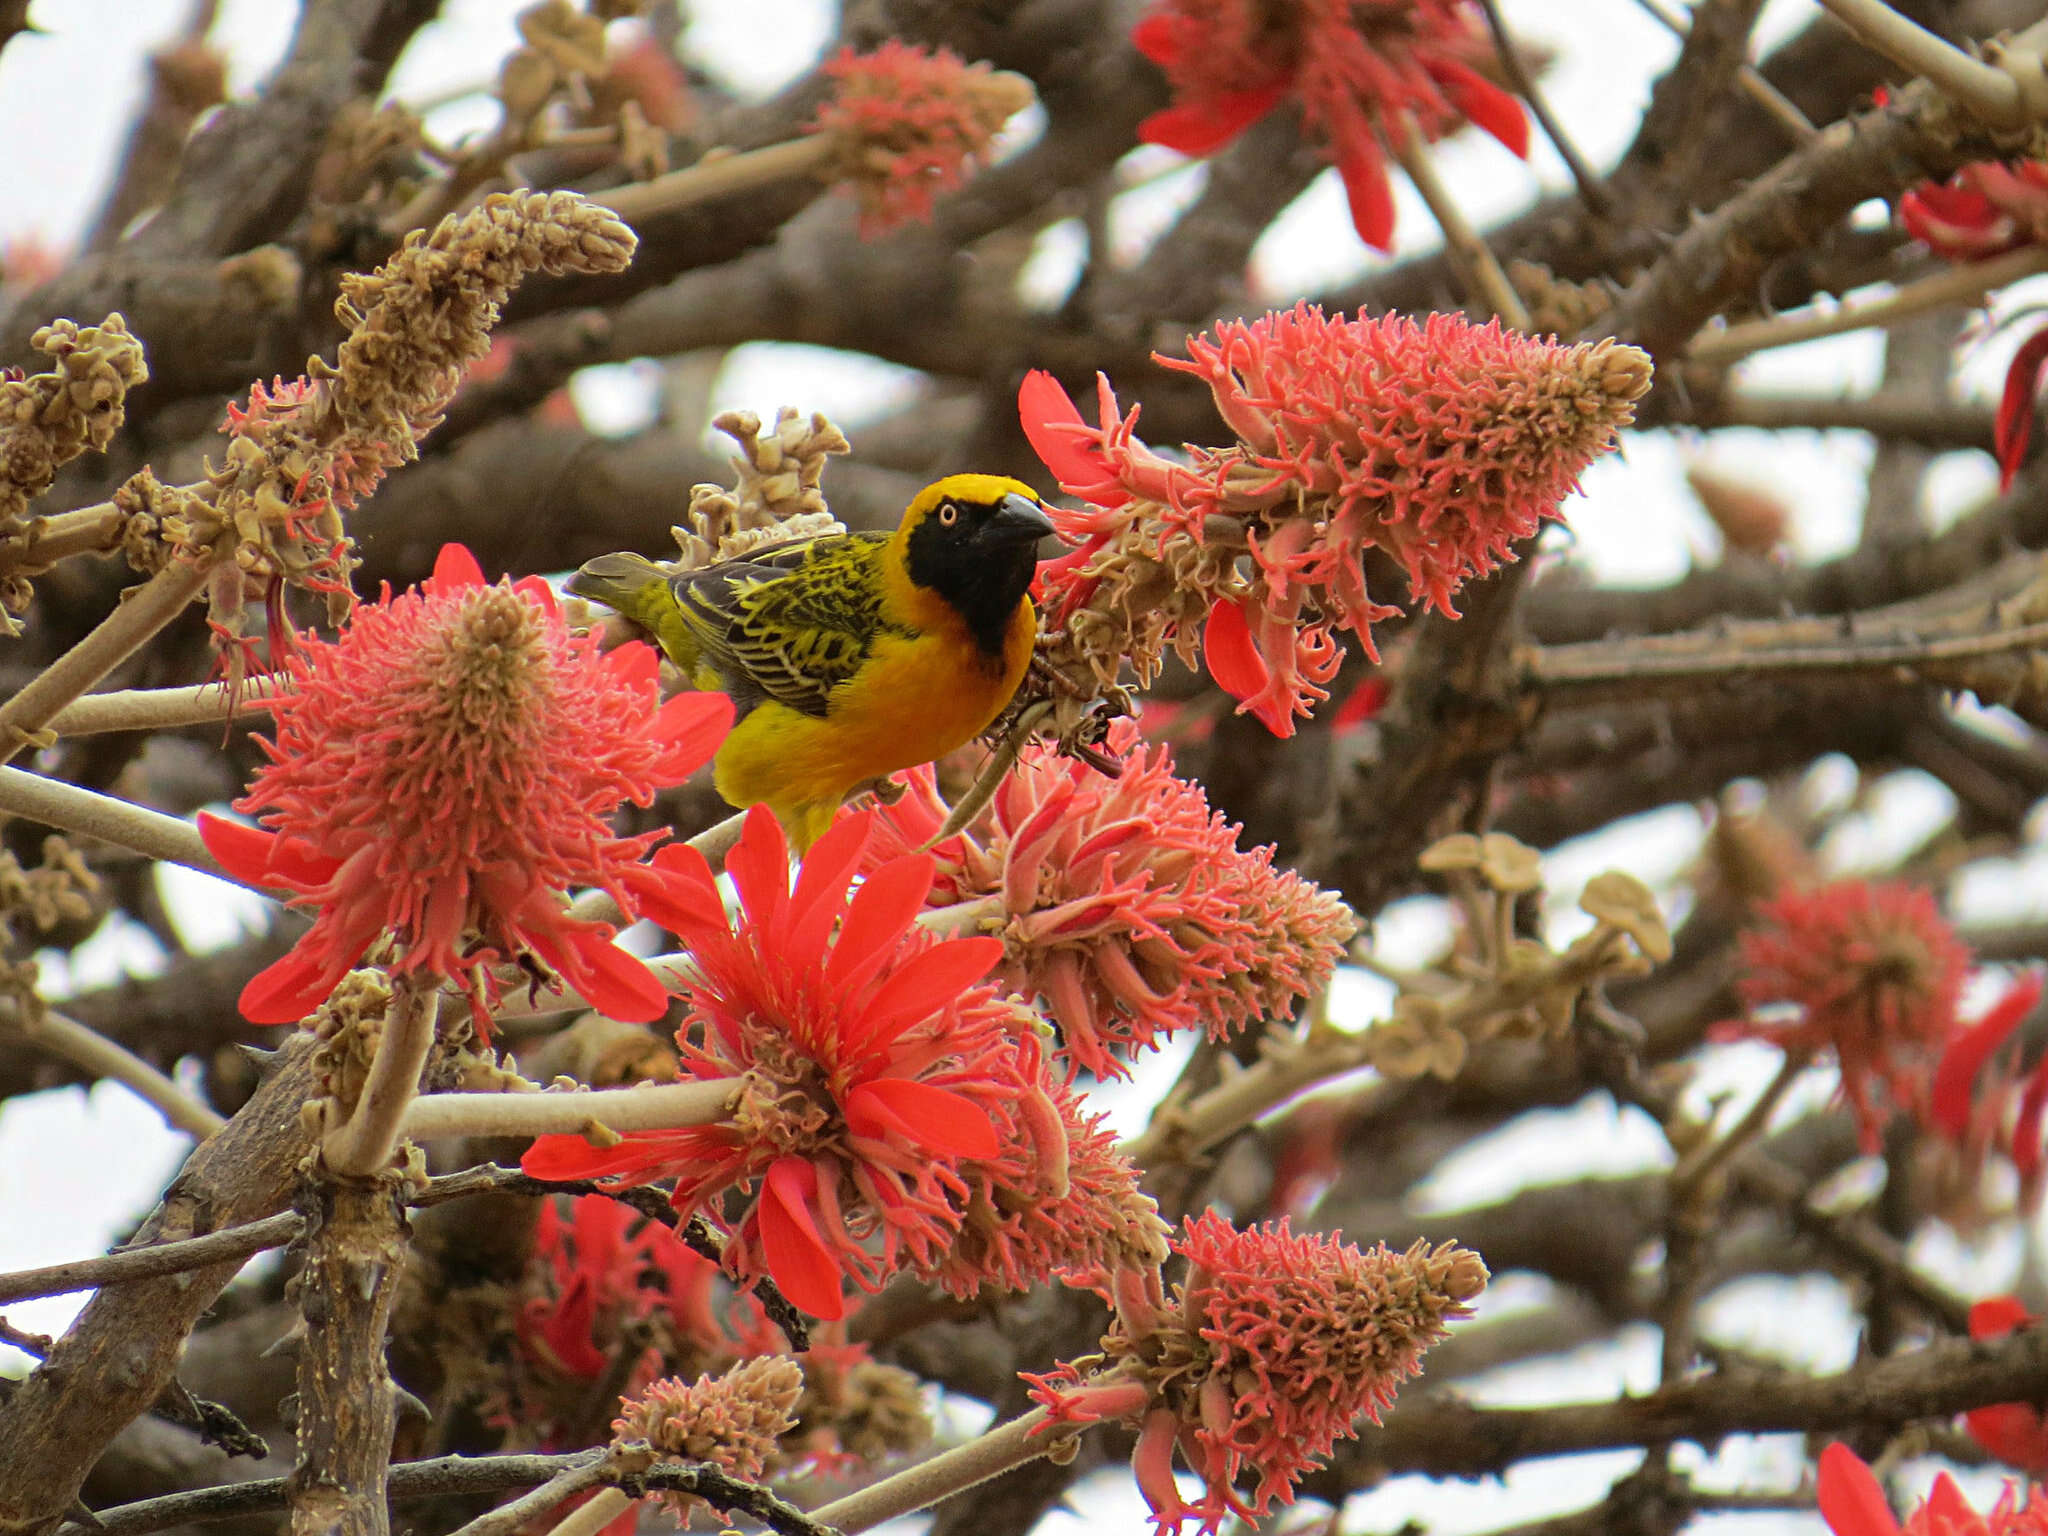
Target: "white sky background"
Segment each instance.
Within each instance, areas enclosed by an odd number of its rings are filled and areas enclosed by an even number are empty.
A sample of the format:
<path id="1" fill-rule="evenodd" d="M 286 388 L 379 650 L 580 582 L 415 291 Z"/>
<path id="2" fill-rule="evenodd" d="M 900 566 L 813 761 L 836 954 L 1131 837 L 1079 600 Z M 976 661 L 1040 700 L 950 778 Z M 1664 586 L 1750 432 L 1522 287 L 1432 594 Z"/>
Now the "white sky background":
<path id="1" fill-rule="evenodd" d="M 29 235 L 59 246 L 74 244 L 103 190 L 139 93 L 145 53 L 183 26 L 187 0 L 37 0 L 33 17 L 49 36 L 19 39 L 0 56 L 0 244 Z M 1718 558 L 1719 537 L 1682 482 L 1694 458 L 1779 485 L 1794 506 L 1797 555 L 1820 559 L 1854 544 L 1871 446 L 1860 433 L 1637 433 L 1589 474 L 1558 546 L 1609 583 L 1659 584 Z M 0 1106 L 0 1270 L 98 1252 L 147 1209 L 187 1146 L 123 1088 L 106 1085 L 13 1099 Z M 1575 140 L 1596 164 L 1610 164 L 1633 135 L 1652 82 L 1676 55 L 1677 43 L 1629 0 L 1505 0 L 1510 25 L 1558 54 L 1543 89 Z M 1446 1162 L 1424 1193 L 1434 1209 L 1497 1200 L 1523 1185 L 1586 1173 L 1620 1174 L 1668 1162 L 1662 1139 L 1642 1116 L 1592 1100 L 1573 1109 L 1529 1116 Z M 1524 1465 L 1503 1485 L 1399 1478 L 1348 1506 L 1347 1531 L 1392 1531 L 1411 1519 L 1433 1533 L 1477 1532 L 1583 1506 L 1637 1461 L 1635 1451 Z M 908 371 L 810 348 L 758 343 L 731 354 L 713 407 L 822 409 L 851 424 L 917 391 Z M 740 91 L 765 94 L 811 64 L 830 36 L 829 0 L 700 0 L 689 38 L 698 60 Z M 1852 1313 L 1833 1284 L 1752 1280 L 1717 1293 L 1705 1310 L 1707 1335 L 1816 1368 L 1840 1368 L 1854 1355 Z M 1252 266 L 1260 298 L 1280 303 L 1367 270 L 1376 259 L 1354 237 L 1334 173 L 1325 173 L 1260 241 Z M 1705 823 L 1699 810 L 1678 805 L 1554 851 L 1548 860 L 1555 934 L 1567 938 L 1586 924 L 1572 902 L 1590 875 L 1620 865 L 1668 891 L 1691 857 Z M 512 42 L 519 0 L 451 0 L 399 63 L 393 93 L 418 102 L 485 85 Z M 1505 1370 L 1471 1384 L 1474 1399 L 1504 1404 L 1597 1398 L 1654 1384 L 1656 1340 L 1647 1327 L 1567 1358 Z M 1877 785 L 1823 852 L 1841 872 L 1885 864 L 1938 830 L 1954 809 L 1945 789 L 1910 772 Z M 1441 147 L 1444 178 L 1482 226 L 1569 182 L 1541 134 L 1526 167 L 1485 136 L 1469 132 Z M 1861 394 L 1876 385 L 1882 351 L 1874 337 L 1850 336 L 1763 355 L 1742 367 L 1747 380 L 1772 389 Z M 1114 205 L 1110 229 L 1118 258 L 1138 256 L 1200 188 L 1203 169 L 1147 148 L 1126 163 L 1136 188 Z M 229 50 L 233 91 L 249 91 L 281 55 L 298 8 L 281 0 L 224 0 L 213 38 Z M 1957 887 L 1962 916 L 1991 922 L 2048 910 L 2048 851 L 2034 843 L 2017 860 L 1971 871 Z M 1734 1438 L 1705 1466 L 1707 1486 L 1791 1486 L 1803 1465 L 1797 1437 Z M 172 871 L 170 900 L 195 942 L 231 942 L 255 900 L 198 876 Z M 577 401 L 600 430 L 632 430 L 652 413 L 649 370 L 622 364 L 578 379 Z M 1973 1293 L 2011 1288 L 2022 1258 L 2011 1236 L 1978 1252 L 1927 1241 L 1918 1257 Z M 1932 478 L 1928 512 L 1937 525 L 1955 518 L 1995 484 L 1995 468 L 1980 452 L 1947 455 Z M 1442 903 L 1419 899 L 1397 905 L 1380 922 L 1381 947 L 1404 964 L 1425 959 L 1448 932 Z M 1126 1470 L 1083 1484 L 1080 1516 L 1054 1516 L 1053 1529 L 1142 1528 L 1142 1511 Z M 1027 294 L 1050 307 L 1074 280 L 1083 236 L 1073 221 L 1047 231 L 1023 277 Z M 146 938 L 108 932 L 75 956 L 81 985 L 159 961 Z M 1776 1065 L 1776 1053 L 1750 1046 L 1715 1054 L 1696 1091 L 1753 1094 Z M 1170 1053 L 1117 1095 L 1119 1119 L 1134 1128 L 1178 1063 Z M 1399 256 L 1439 243 L 1422 203 L 1399 181 Z M 1972 393 L 1990 398 L 2016 337 L 1977 345 L 1965 371 Z M 1762 1533 L 1817 1531 L 1817 1518 L 1718 1514 L 1693 1527 Z M 489 126 L 493 109 L 474 97 L 438 109 L 430 124 L 446 139 Z M 57 1298 L 7 1309 L 14 1326 L 60 1331 L 83 1299 Z M 1814 0 L 1771 0 L 1758 35 L 1765 46 L 1805 25 Z M 1839 760 L 1816 769 L 1806 789 L 1820 803 L 1847 805 L 1855 771 Z M 1487 1295 L 1487 1311 L 1540 1303 L 1543 1281 L 1505 1275 Z M 1385 1002 L 1376 982 L 1347 976 L 1339 1007 L 1361 1023 Z M 1818 1071 L 1791 1111 L 1826 1099 L 1833 1079 Z M 1965 1480 L 1979 1494 L 1996 1480 Z"/>

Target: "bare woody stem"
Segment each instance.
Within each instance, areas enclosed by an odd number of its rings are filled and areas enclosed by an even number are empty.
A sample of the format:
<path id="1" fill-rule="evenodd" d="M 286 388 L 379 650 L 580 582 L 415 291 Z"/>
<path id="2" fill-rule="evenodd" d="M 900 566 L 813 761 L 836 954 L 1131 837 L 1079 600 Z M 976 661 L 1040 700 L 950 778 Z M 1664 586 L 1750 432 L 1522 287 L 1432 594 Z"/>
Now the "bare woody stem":
<path id="1" fill-rule="evenodd" d="M 307 1221 L 306 1261 L 298 1282 L 305 1328 L 297 1365 L 297 1458 L 287 1484 L 293 1536 L 388 1536 L 387 1482 L 399 1395 L 385 1361 L 386 1336 L 408 1250 L 409 1227 L 402 1201 L 404 1174 L 389 1170 L 368 1178 L 336 1177 L 318 1164 L 309 1166 L 300 1191 L 300 1207 Z"/>
<path id="2" fill-rule="evenodd" d="M 1776 1075 L 1729 1132 L 1679 1164 L 1670 1177 L 1669 1200 L 1674 1205 L 1682 1203 L 1700 1189 L 1711 1175 L 1764 1131 L 1773 1112 L 1811 1060 L 1811 1051 L 1789 1051 Z"/>
<path id="3" fill-rule="evenodd" d="M 646 181 L 594 194 L 594 198 L 630 225 L 654 216 L 687 209 L 711 201 L 806 176 L 826 180 L 839 145 L 830 135 L 821 133 L 744 152 L 711 155 L 691 166 Z"/>
<path id="4" fill-rule="evenodd" d="M 1412 120 L 1388 125 L 1385 138 L 1444 233 L 1447 255 L 1469 290 L 1487 304 L 1504 326 L 1527 333 L 1532 323 L 1528 310 L 1490 249 L 1465 216 L 1438 175 L 1428 146 Z"/>
<path id="5" fill-rule="evenodd" d="M 402 1135 L 418 1140 L 460 1136 L 529 1136 L 585 1133 L 595 1127 L 613 1131 L 674 1129 L 715 1123 L 726 1118 L 741 1087 L 740 1078 L 637 1086 L 623 1089 L 561 1093 L 450 1093 L 429 1095 L 413 1100 L 402 1121 Z"/>
<path id="6" fill-rule="evenodd" d="M 192 824 L 123 801 L 14 767 L 0 767 L 0 811 L 133 850 L 144 856 L 188 867 L 224 880 L 235 881 L 209 854 Z"/>
<path id="7" fill-rule="evenodd" d="M 274 675 L 248 678 L 235 690 L 222 683 L 209 683 L 188 687 L 144 690 L 127 690 L 85 695 L 63 708 L 47 724 L 60 737 L 119 731 L 139 731 L 224 723 L 245 715 L 269 713 L 272 701 L 286 689 L 285 679 Z"/>
<path id="8" fill-rule="evenodd" d="M 1071 1436 L 1055 1432 L 1033 1435 L 1050 1421 L 1047 1411 L 1040 1407 L 955 1448 L 811 1512 L 812 1519 L 852 1535 L 899 1516 L 915 1512 L 1047 1454 Z"/>
<path id="9" fill-rule="evenodd" d="M 40 517 L 30 523 L 24 548 L 10 568 L 12 573 L 27 576 L 41 575 L 65 559 L 81 554 L 110 552 L 119 547 L 126 514 L 109 502 L 72 511 Z"/>
<path id="10" fill-rule="evenodd" d="M 1552 696 L 1553 706 L 1567 695 L 1580 708 L 1618 689 L 1631 698 L 1643 698 L 1651 687 L 1817 672 L 1894 671 L 2048 648 L 2048 622 L 1975 633 L 1906 637 L 1876 635 L 1826 644 L 1760 645 L 1710 634 L 1691 652 L 1677 650 L 1678 641 L 1664 648 L 1594 642 L 1547 648 L 1525 658 L 1523 676 L 1529 686 Z"/>
<path id="11" fill-rule="evenodd" d="M 1783 126 L 1794 141 L 1801 142 L 1814 138 L 1818 131 L 1797 106 L 1751 65 L 1746 63 L 1738 69 L 1737 85 L 1771 117 Z M 1689 34 L 1689 28 L 1681 13 L 1673 10 L 1665 0 L 1636 0 L 1638 7 L 1683 41 Z"/>
<path id="12" fill-rule="evenodd" d="M 1197 1154 L 1220 1143 L 1241 1128 L 1323 1080 L 1366 1066 L 1370 1058 L 1365 1034 L 1350 1035 L 1333 1032 L 1314 1035 L 1306 1042 L 1269 1043 L 1258 1061 L 1182 1107 L 1162 1110 L 1144 1132 L 1122 1144 L 1119 1150 L 1143 1167 L 1164 1153 Z"/>
<path id="13" fill-rule="evenodd" d="M 85 693 L 177 616 L 205 586 L 209 572 L 204 565 L 174 562 L 131 591 L 103 622 L 0 707 L 0 765 L 10 760 L 42 731 L 64 706 Z"/>
<path id="14" fill-rule="evenodd" d="M 513 1500 L 499 1506 L 458 1528 L 451 1536 L 514 1536 L 528 1521 L 551 1510 L 577 1493 L 602 1484 L 616 1474 L 616 1459 L 609 1447 L 590 1452 L 588 1459 L 567 1467 L 546 1483 Z M 612 1511 L 613 1518 L 631 1501 L 614 1489 L 607 1489 L 581 1508 L 586 1509 L 611 1499 L 620 1501 L 620 1508 Z M 556 1536 L 560 1536 L 579 1511 L 573 1512 L 554 1528 Z"/>
<path id="15" fill-rule="evenodd" d="M 1820 0 L 1821 4 L 1870 48 L 1910 71 L 1924 77 L 1975 115 L 1994 127 L 2015 128 L 2024 125 L 2029 115 L 2025 93 L 2014 76 L 1974 58 L 1897 12 L 1881 0 Z"/>
<path id="16" fill-rule="evenodd" d="M 322 1142 L 321 1157 L 329 1171 L 341 1177 L 363 1177 L 379 1172 L 389 1164 L 404 1131 L 408 1108 L 417 1096 L 419 1080 L 435 1037 L 438 987 L 399 982 L 387 1010 L 377 1048 L 365 1085 L 347 1121 L 328 1132 Z"/>
<path id="17" fill-rule="evenodd" d="M 1811 310 L 1701 332 L 1688 345 L 1684 354 L 1689 361 L 1713 364 L 1730 364 L 1756 352 L 1878 326 L 1889 326 L 1930 310 L 1976 304 L 1987 294 L 2020 279 L 2048 271 L 2048 247 L 2030 246 L 2000 256 L 1948 269 L 1906 285 L 1885 298 L 1864 303 L 1839 305 L 1827 311 Z"/>
<path id="18" fill-rule="evenodd" d="M 225 1118 L 187 1093 L 176 1082 L 117 1043 L 61 1013 L 47 1011 L 33 1023 L 19 1026 L 23 1035 L 32 1044 L 48 1050 L 94 1076 L 119 1082 L 158 1109 L 172 1126 L 202 1140 L 216 1133 L 227 1123 Z"/>

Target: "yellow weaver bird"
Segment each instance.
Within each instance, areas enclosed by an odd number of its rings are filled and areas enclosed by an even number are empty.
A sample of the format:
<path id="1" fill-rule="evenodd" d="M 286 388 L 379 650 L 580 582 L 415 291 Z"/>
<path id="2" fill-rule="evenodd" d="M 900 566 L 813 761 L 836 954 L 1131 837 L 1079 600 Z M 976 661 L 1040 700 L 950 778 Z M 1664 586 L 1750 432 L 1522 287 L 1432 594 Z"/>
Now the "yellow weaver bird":
<path id="1" fill-rule="evenodd" d="M 1010 701 L 1031 660 L 1038 622 L 1027 592 L 1036 567 L 1035 545 L 1055 530 L 1030 486 L 1004 477 L 964 473 L 939 480 L 915 496 L 894 533 L 837 534 L 775 543 L 701 569 L 675 574 L 634 553 L 607 554 L 584 564 L 567 590 L 607 605 L 649 633 L 694 686 L 729 693 L 739 720 L 713 760 L 715 787 L 736 808 L 767 803 L 800 853 L 824 834 L 850 790 L 886 774 L 932 761 L 985 731 Z"/>

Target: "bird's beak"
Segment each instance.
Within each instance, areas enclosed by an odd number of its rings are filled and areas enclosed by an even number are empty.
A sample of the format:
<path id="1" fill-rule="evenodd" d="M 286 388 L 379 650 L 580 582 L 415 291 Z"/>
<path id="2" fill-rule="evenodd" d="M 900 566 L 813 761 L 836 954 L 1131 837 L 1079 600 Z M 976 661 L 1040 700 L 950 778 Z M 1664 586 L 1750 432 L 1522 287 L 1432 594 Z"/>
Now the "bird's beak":
<path id="1" fill-rule="evenodd" d="M 984 527 L 985 533 L 994 543 L 1006 544 L 1034 543 L 1056 533 L 1054 526 L 1041 507 L 1026 497 L 1012 493 L 1006 495 Z"/>

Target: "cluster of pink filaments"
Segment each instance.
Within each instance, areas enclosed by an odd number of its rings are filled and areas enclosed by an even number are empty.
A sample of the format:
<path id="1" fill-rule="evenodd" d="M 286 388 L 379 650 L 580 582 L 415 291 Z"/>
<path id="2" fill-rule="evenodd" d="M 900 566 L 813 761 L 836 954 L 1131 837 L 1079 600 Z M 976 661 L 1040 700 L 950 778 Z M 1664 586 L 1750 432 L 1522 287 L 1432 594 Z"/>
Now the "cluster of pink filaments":
<path id="1" fill-rule="evenodd" d="M 1148 682 L 1170 644 L 1191 667 L 1202 653 L 1216 682 L 1280 735 L 1326 693 L 1341 656 L 1334 631 L 1350 630 L 1376 661 L 1373 625 L 1402 611 L 1368 593 L 1362 557 L 1380 549 L 1405 571 L 1412 600 L 1448 614 L 1461 583 L 1494 570 L 1556 510 L 1591 462 L 1612 447 L 1650 381 L 1648 356 L 1611 340 L 1570 347 L 1445 315 L 1346 320 L 1305 304 L 1249 322 L 1225 322 L 1188 342 L 1189 358 L 1157 360 L 1203 379 L 1237 442 L 1171 459 L 1144 446 L 1101 378 L 1097 424 L 1089 425 L 1049 374 L 1030 374 L 1019 395 L 1026 436 L 1067 492 L 1091 504 L 1080 510 L 1050 509 L 1064 537 L 1081 546 L 1042 573 L 1049 620 L 1062 627 L 1066 663 L 1102 688 L 1127 664 Z"/>

